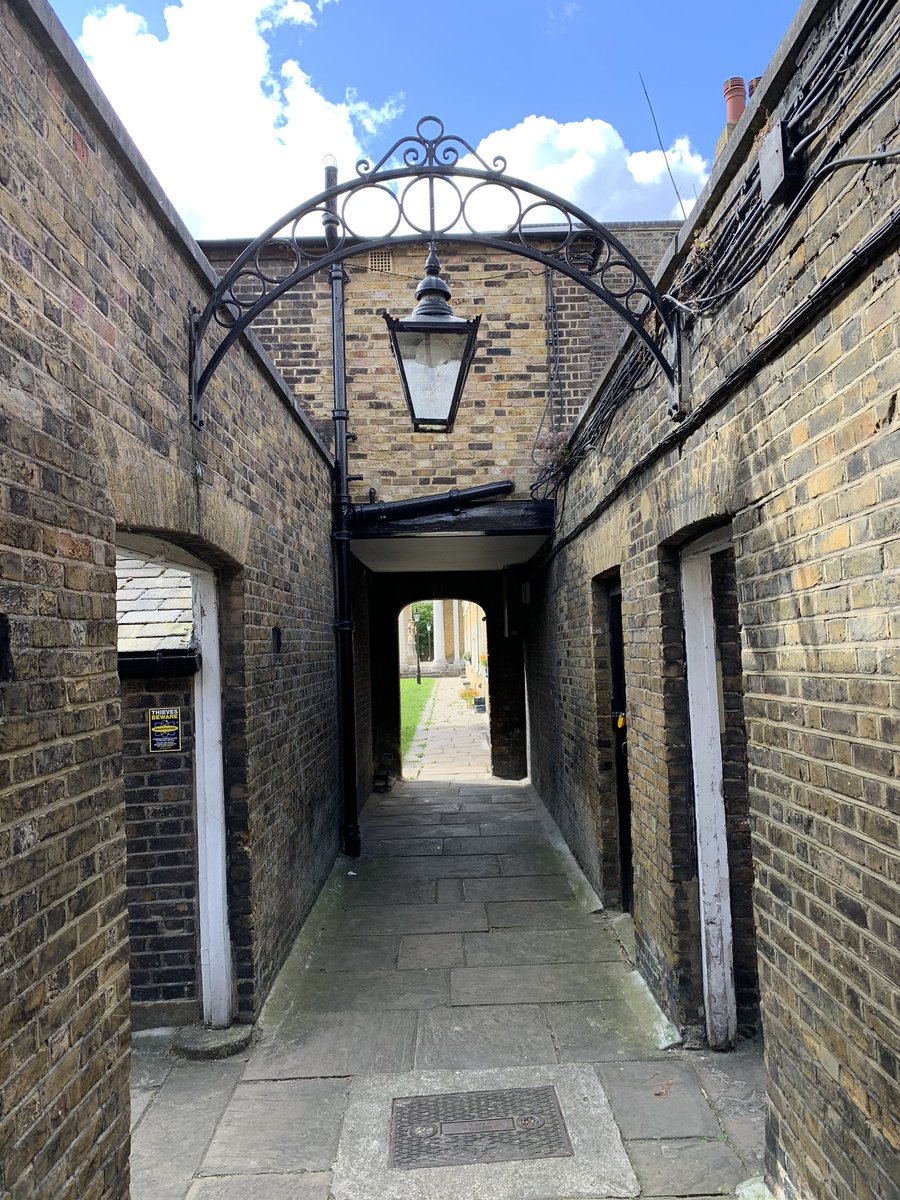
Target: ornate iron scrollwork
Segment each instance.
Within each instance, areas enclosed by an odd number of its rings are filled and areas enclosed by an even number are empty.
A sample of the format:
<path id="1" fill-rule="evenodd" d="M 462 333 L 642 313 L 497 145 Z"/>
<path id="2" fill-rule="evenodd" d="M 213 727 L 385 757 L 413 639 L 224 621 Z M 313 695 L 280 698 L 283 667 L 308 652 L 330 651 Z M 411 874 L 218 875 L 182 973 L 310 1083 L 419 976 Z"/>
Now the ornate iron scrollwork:
<path id="1" fill-rule="evenodd" d="M 466 140 L 456 135 L 446 135 L 443 121 L 433 116 L 425 116 L 417 123 L 415 135 L 407 135 L 397 141 L 374 166 L 365 157 L 356 163 L 357 174 L 363 178 L 378 172 L 390 162 L 402 159 L 403 164 L 409 168 L 425 167 L 440 170 L 447 170 L 459 164 L 460 151 L 476 160 L 486 172 L 500 174 L 506 170 L 506 161 L 501 155 L 494 158 L 492 167 L 487 164 Z M 431 129 L 432 137 L 428 136 L 428 126 L 437 127 Z"/>
<path id="2" fill-rule="evenodd" d="M 672 385 L 675 380 L 674 320 L 672 311 L 634 255 L 606 228 L 584 211 L 551 192 L 505 174 L 506 161 L 498 155 L 489 165 L 464 138 L 447 134 L 440 119 L 428 115 L 418 122 L 415 134 L 397 140 L 375 164 L 364 158 L 356 164 L 356 178 L 329 187 L 283 216 L 246 247 L 216 286 L 203 313 L 191 312 L 190 384 L 193 421 L 200 425 L 202 396 L 227 350 L 254 319 L 285 292 L 318 271 L 366 251 L 400 243 L 457 242 L 487 247 L 528 258 L 573 279 L 613 310 L 634 330 Z M 479 214 L 488 200 L 490 213 L 505 205 L 506 215 L 500 231 L 483 229 Z M 215 345 L 209 344 L 210 326 L 218 326 L 224 333 Z"/>

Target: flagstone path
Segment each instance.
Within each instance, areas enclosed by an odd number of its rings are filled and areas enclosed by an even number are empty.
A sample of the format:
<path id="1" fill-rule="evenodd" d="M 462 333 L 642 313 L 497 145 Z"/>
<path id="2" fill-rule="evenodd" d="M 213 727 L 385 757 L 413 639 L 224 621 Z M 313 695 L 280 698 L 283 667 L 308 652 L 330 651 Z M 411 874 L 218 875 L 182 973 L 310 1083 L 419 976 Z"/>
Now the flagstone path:
<path id="1" fill-rule="evenodd" d="M 750 1041 L 729 1055 L 666 1049 L 674 1035 L 625 955 L 614 921 L 602 911 L 529 785 L 490 778 L 485 719 L 458 700 L 459 680 L 441 680 L 415 780 L 400 781 L 387 795 L 373 797 L 362 816 L 363 854 L 357 861 L 340 857 L 269 997 L 248 1050 L 224 1061 L 188 1063 L 171 1055 L 173 1030 L 135 1035 L 131 1198 L 138 1200 L 593 1200 L 600 1197 L 729 1197 L 762 1169 L 763 1075 L 760 1045 Z M 542 1107 L 549 1097 L 559 1105 L 559 1119 Z"/>

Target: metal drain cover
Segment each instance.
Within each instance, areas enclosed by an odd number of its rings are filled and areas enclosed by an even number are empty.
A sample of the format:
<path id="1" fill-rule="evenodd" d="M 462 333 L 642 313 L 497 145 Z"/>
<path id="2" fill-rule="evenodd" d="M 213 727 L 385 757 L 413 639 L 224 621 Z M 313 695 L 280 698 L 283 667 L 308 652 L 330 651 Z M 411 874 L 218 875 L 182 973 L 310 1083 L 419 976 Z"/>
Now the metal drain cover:
<path id="1" fill-rule="evenodd" d="M 389 1167 L 402 1169 L 460 1165 L 573 1156 L 573 1152 L 554 1086 L 394 1098 L 392 1108 Z"/>

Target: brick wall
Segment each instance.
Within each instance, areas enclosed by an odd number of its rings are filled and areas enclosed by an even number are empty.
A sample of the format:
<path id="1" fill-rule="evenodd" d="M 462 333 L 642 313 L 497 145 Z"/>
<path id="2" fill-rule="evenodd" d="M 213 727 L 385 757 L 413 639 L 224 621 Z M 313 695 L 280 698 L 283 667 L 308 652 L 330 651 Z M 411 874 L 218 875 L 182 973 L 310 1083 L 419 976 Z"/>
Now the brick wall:
<path id="1" fill-rule="evenodd" d="M 5 1083 L 0 1120 L 0 1193 L 57 1200 L 121 1200 L 127 1195 L 129 994 L 120 704 L 116 668 L 114 541 L 118 530 L 150 533 L 191 550 L 218 572 L 221 597 L 229 895 L 239 1016 L 254 1016 L 334 857 L 339 819 L 328 456 L 257 346 L 248 339 L 229 356 L 207 396 L 204 429 L 190 425 L 186 377 L 188 305 L 203 305 L 214 276 L 125 135 L 44 0 L 3 0 L 0 4 L 0 460 L 2 585 L 0 615 L 8 619 L 9 655 L 1 655 L 0 810 L 0 1066 Z M 283 630 L 283 652 L 273 654 L 272 626 Z"/>
<path id="2" fill-rule="evenodd" d="M 128 1107 L 128 977 L 124 827 L 116 671 L 113 521 L 94 436 L 68 412 L 47 407 L 35 426 L 33 396 L 43 390 L 41 345 L 29 334 L 13 331 L 3 316 L 0 358 L 4 401 L 0 419 L 2 490 L 2 610 L 9 623 L 10 651 L 0 695 L 0 859 L 0 1072 L 4 1080 L 0 1127 L 0 1192 L 5 1196 L 54 1196 L 63 1200 L 126 1195 Z M 28 246 L 18 241 L 17 254 L 28 263 Z"/>
<path id="3" fill-rule="evenodd" d="M 128 912 L 132 1008 L 135 1025 L 187 1024 L 198 1019 L 200 994 L 198 953 L 197 860 L 194 790 L 193 686 L 191 677 L 181 680 L 171 678 L 122 680 L 123 766 L 126 816 Z M 174 753 L 150 753 L 148 746 L 148 710 L 161 707 L 179 707 L 182 715 L 182 750 Z"/>
<path id="4" fill-rule="evenodd" d="M 760 996 L 768 1069 L 768 1178 L 778 1196 L 851 1200 L 894 1195 L 898 1140 L 895 1048 L 900 1035 L 893 983 L 899 969 L 895 899 L 900 843 L 897 818 L 898 570 L 897 450 L 900 436 L 897 236 L 898 176 L 896 163 L 832 165 L 897 143 L 900 130 L 895 73 L 900 19 L 894 11 L 867 29 L 840 76 L 829 74 L 850 4 L 805 4 L 661 275 L 660 287 L 696 307 L 721 292 L 686 333 L 685 423 L 675 427 L 666 415 L 667 389 L 660 383 L 624 401 L 608 436 L 567 480 L 561 536 L 531 591 L 536 601 L 528 652 L 534 779 L 588 869 L 595 837 L 594 790 L 603 776 L 590 693 L 590 634 L 583 617 L 591 579 L 619 568 L 623 590 L 635 871 L 635 917 L 639 964 L 662 1003 L 692 1036 L 702 1023 L 689 761 L 678 571 L 679 549 L 690 537 L 731 520 L 735 562 Z M 833 108 L 840 115 L 801 157 L 809 188 L 790 212 L 782 202 L 764 207 L 755 191 L 760 137 L 827 76 L 830 88 L 798 127 L 803 134 Z M 731 760 L 732 825 L 744 823 L 742 763 Z M 723 265 L 739 203 L 752 223 L 742 250 L 730 242 L 730 268 Z M 745 947 L 750 914 L 736 905 Z M 745 1005 L 753 980 L 738 971 Z M 744 888 L 750 871 L 746 859 L 736 865 Z M 725 697 L 737 698 L 731 664 Z"/>

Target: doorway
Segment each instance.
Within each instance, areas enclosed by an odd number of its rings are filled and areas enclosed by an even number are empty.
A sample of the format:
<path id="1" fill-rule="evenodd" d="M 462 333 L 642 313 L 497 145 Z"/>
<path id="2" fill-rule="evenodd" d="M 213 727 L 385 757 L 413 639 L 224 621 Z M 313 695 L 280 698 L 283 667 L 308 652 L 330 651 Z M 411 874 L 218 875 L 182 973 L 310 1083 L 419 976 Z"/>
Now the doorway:
<path id="1" fill-rule="evenodd" d="M 233 1008 L 231 947 L 228 914 L 220 648 L 216 575 L 204 562 L 179 547 L 149 536 L 121 535 L 117 549 L 118 668 L 122 683 L 127 829 L 126 846 L 133 995 L 143 1023 L 195 1020 L 194 1009 L 207 1025 L 229 1026 Z"/>
<path id="2" fill-rule="evenodd" d="M 632 820 L 628 765 L 626 675 L 621 586 L 619 575 L 593 580 L 593 622 L 595 693 L 597 716 L 597 822 L 599 870 L 604 904 L 631 914 L 633 906 L 633 883 Z"/>
<path id="3" fill-rule="evenodd" d="M 424 770 L 440 772 L 443 758 L 459 772 L 466 757 L 475 772 L 486 775 L 490 769 L 489 704 L 488 684 L 489 670 L 485 613 L 481 606 L 465 599 L 437 599 L 417 600 L 401 609 L 398 618 L 400 715 L 400 746 L 403 778 L 420 779 Z"/>
<path id="4" fill-rule="evenodd" d="M 620 899 L 622 911 L 631 913 L 633 905 L 633 881 L 634 877 L 632 843 L 631 802 L 627 754 L 627 709 L 621 586 L 617 582 L 609 591 L 610 716 L 616 796 Z"/>

